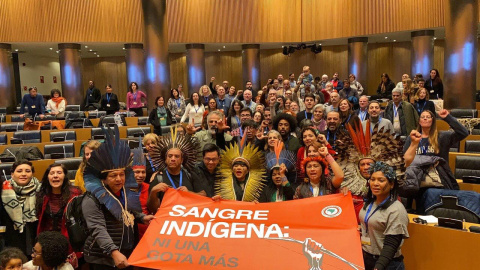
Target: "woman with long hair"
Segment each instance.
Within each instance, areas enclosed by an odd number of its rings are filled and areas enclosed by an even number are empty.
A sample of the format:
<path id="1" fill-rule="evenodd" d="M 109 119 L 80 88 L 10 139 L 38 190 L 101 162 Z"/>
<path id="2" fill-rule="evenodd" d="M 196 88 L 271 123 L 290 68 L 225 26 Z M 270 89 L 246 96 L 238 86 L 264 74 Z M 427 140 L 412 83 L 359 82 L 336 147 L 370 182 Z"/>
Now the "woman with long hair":
<path id="1" fill-rule="evenodd" d="M 342 170 L 331 155 L 326 147 L 323 147 L 319 149 L 320 156 L 314 157 L 308 157 L 303 160 L 300 167 L 306 177 L 304 181 L 296 188 L 294 199 L 298 199 L 314 197 L 336 193 L 339 189 L 344 177 L 344 174 Z M 333 175 L 329 171 L 329 167 L 332 169 Z"/>
<path id="2" fill-rule="evenodd" d="M 11 166 L 11 178 L 3 182 L 1 194 L 1 200 L 5 206 L 1 208 L 0 218 L 2 226 L 6 226 L 3 235 L 6 244 L 11 247 L 18 247 L 25 255 L 30 254 L 33 247 L 37 229 L 38 220 L 36 214 L 36 197 L 41 185 L 40 181 L 33 176 L 34 170 L 32 163 L 26 160 L 18 160 Z"/>
<path id="3" fill-rule="evenodd" d="M 234 100 L 236 97 L 236 90 L 235 86 L 231 86 L 228 88 L 227 97 L 228 97 L 232 100 Z"/>
<path id="4" fill-rule="evenodd" d="M 237 100 L 233 100 L 228 113 L 227 122 L 227 126 L 229 126 L 232 133 L 237 134 L 236 136 L 240 134 L 239 130 L 241 126 L 240 115 L 241 111 L 244 107 L 243 103 L 241 101 Z"/>
<path id="5" fill-rule="evenodd" d="M 99 141 L 94 140 L 90 140 L 85 144 L 84 148 L 84 152 L 83 159 L 77 171 L 75 176 L 74 185 L 80 188 L 82 192 L 82 193 L 86 191 L 84 183 L 83 173 L 88 161 L 91 156 L 91 153 L 95 150 L 99 148 L 101 144 Z"/>
<path id="6" fill-rule="evenodd" d="M 355 113 L 353 109 L 353 104 L 351 103 L 346 99 L 341 99 L 339 103 L 339 110 L 340 114 L 341 126 L 345 126 L 348 123 L 353 123 L 357 118 L 360 123 L 360 121 L 358 117 Z"/>
<path id="7" fill-rule="evenodd" d="M 260 126 L 264 119 L 264 118 L 263 114 L 259 111 L 257 110 L 253 115 L 253 120 L 258 124 L 256 125 Z"/>
<path id="8" fill-rule="evenodd" d="M 176 123 L 180 123 L 180 118 L 184 115 L 186 107 L 185 99 L 180 95 L 179 90 L 178 90 L 174 88 L 174 89 L 171 90 L 171 96 L 167 102 L 167 106 L 171 114 L 172 118 L 172 120 L 176 122 Z"/>
<path id="9" fill-rule="evenodd" d="M 428 110 L 432 112 L 435 112 L 435 105 L 431 100 L 430 102 L 429 97 L 428 90 L 425 88 L 420 88 L 417 92 L 415 96 L 415 101 L 414 106 L 419 116 L 423 111 Z"/>
<path id="10" fill-rule="evenodd" d="M 138 84 L 135 82 L 131 82 L 129 86 L 129 87 L 126 98 L 126 106 L 127 110 L 135 112 L 135 116 L 143 116 L 143 106 L 145 102 L 146 104 L 147 98 L 147 97 L 145 93 L 139 90 Z M 144 101 L 142 101 L 142 98 L 144 98 Z"/>
<path id="11" fill-rule="evenodd" d="M 382 98 L 391 99 L 392 91 L 395 87 L 395 83 L 390 79 L 388 74 L 386 73 L 382 73 L 381 77 L 381 81 L 377 89 L 377 96 L 375 97 Z M 371 100 L 375 99 L 376 98 L 371 98 Z"/>
<path id="12" fill-rule="evenodd" d="M 429 91 L 429 95 L 430 99 L 443 99 L 443 83 L 440 77 L 439 71 L 437 69 L 433 69 L 431 70 L 430 71 L 430 75 L 429 79 L 426 80 L 425 84 L 425 88 Z"/>
<path id="13" fill-rule="evenodd" d="M 282 113 L 285 109 L 285 102 L 286 100 L 284 96 L 279 96 L 276 98 L 275 109 L 275 116 L 278 113 Z"/>
<path id="14" fill-rule="evenodd" d="M 194 92 L 191 96 L 190 100 L 185 110 L 185 112 L 180 121 L 181 123 L 185 122 L 187 118 L 188 118 L 190 122 L 194 124 L 195 127 L 200 127 L 202 123 L 203 118 L 203 114 L 205 110 L 205 108 L 201 101 L 200 102 L 200 97 L 198 93 Z M 208 92 L 210 90 L 207 85 Z"/>
<path id="15" fill-rule="evenodd" d="M 46 108 L 47 112 L 48 112 L 52 115 L 54 115 L 58 118 L 63 118 L 65 113 L 65 109 L 67 104 L 66 98 L 62 97 L 60 90 L 56 89 L 52 89 L 54 90 L 51 90 L 51 96 L 50 100 L 48 100 Z"/>
<path id="16" fill-rule="evenodd" d="M 409 237 L 407 228 L 409 221 L 408 215 L 406 209 L 398 199 L 397 191 L 398 183 L 394 169 L 385 163 L 381 162 L 376 162 L 371 165 L 370 170 L 371 176 L 368 183 L 368 192 L 364 206 L 360 211 L 359 216 L 361 227 L 361 234 L 363 255 L 365 264 L 365 269 L 404 269 L 403 258 L 400 248 L 404 239 Z"/>
<path id="17" fill-rule="evenodd" d="M 66 226 L 66 220 L 64 214 L 65 207 L 72 198 L 81 194 L 81 190 L 77 187 L 71 186 L 67 174 L 67 168 L 62 164 L 57 164 L 53 163 L 47 168 L 43 177 L 40 189 L 37 195 L 36 210 L 38 221 L 37 234 L 46 231 L 58 231 L 68 238 L 68 232 Z M 77 261 L 76 256 L 71 247 L 69 247 L 69 254 L 71 254 L 69 262 L 75 266 Z"/>
<path id="18" fill-rule="evenodd" d="M 198 93 L 200 97 L 200 102 L 206 107 L 208 107 L 208 103 L 211 97 L 212 99 L 213 97 L 213 95 L 211 90 L 208 85 L 204 85 L 202 86 L 201 86 L 198 92 Z"/>
<path id="19" fill-rule="evenodd" d="M 165 102 L 164 97 L 160 96 L 155 99 L 155 108 L 150 112 L 149 117 L 149 123 L 153 125 L 154 129 L 154 133 L 161 137 L 162 134 L 161 127 L 164 126 L 168 126 L 172 124 L 172 117 L 170 111 L 165 106 Z"/>
<path id="20" fill-rule="evenodd" d="M 403 101 L 409 102 L 409 103 L 413 104 L 415 100 L 415 85 L 411 79 L 409 78 L 402 81 L 404 90 L 403 91 L 403 98 L 402 96 Z"/>
<path id="21" fill-rule="evenodd" d="M 204 129 L 208 129 L 207 120 L 207 116 L 210 112 L 219 110 L 218 109 L 218 106 L 217 101 L 213 96 L 209 98 L 208 104 L 203 115 L 202 126 Z"/>

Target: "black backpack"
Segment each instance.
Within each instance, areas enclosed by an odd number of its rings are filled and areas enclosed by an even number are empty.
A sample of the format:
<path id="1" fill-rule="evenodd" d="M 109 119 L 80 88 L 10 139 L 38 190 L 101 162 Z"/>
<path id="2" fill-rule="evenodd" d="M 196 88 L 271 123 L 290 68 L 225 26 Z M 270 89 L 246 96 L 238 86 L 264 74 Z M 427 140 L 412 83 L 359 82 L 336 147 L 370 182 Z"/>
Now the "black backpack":
<path id="1" fill-rule="evenodd" d="M 81 195 L 76 196 L 70 200 L 66 207 L 65 213 L 66 221 L 66 225 L 68 233 L 69 239 L 70 244 L 74 251 L 79 252 L 83 251 L 83 248 L 88 235 L 88 230 L 86 222 L 83 216 L 82 207 L 82 201 L 85 196 L 91 196 L 88 192 Z"/>

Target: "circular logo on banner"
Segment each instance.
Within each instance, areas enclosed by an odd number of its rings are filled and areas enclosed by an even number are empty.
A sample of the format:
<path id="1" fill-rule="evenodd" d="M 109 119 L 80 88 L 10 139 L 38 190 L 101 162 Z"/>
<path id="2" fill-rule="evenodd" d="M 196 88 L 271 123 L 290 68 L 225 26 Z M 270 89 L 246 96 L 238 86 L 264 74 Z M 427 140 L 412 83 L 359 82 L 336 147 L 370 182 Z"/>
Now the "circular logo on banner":
<path id="1" fill-rule="evenodd" d="M 323 207 L 322 214 L 323 216 L 329 218 L 333 218 L 338 216 L 341 214 L 342 210 L 339 206 L 333 205 L 332 206 L 328 206 L 324 208 Z"/>

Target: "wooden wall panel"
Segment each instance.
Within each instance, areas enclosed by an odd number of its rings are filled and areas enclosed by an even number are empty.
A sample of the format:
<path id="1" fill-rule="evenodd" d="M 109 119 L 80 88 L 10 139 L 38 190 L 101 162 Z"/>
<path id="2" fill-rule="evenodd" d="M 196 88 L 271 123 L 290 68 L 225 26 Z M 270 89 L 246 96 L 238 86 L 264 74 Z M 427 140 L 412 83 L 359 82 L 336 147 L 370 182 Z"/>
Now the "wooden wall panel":
<path id="1" fill-rule="evenodd" d="M 221 85 L 224 80 L 226 80 L 237 89 L 243 89 L 245 84 L 242 81 L 242 55 L 241 51 L 233 51 L 231 52 L 225 52 L 205 53 L 206 79 L 207 85 L 210 81 L 211 77 L 215 77 L 216 79 L 214 83 Z"/>
<path id="2" fill-rule="evenodd" d="M 178 84 L 182 84 L 183 88 L 183 93 L 185 97 L 188 96 L 187 74 L 186 61 L 186 55 L 183 53 L 176 53 L 172 54 L 173 53 L 169 54 L 170 68 L 170 77 L 171 87 L 173 88 L 177 88 Z"/>
<path id="3" fill-rule="evenodd" d="M 382 33 L 439 27 L 444 26 L 444 0 L 338 0 L 334 1 L 330 0 L 302 0 L 302 41 L 309 41 L 345 37 L 367 35 Z M 426 7 L 428 7 L 428 16 L 425 12 Z"/>
<path id="4" fill-rule="evenodd" d="M 0 41 L 5 42 L 143 42 L 143 18 L 140 0 L 123 0 L 119 1 L 109 0 L 5 0 L 0 2 Z"/>
<path id="5" fill-rule="evenodd" d="M 105 92 L 105 87 L 107 83 L 112 85 L 112 87 L 121 102 L 125 102 L 128 85 L 127 84 L 126 66 L 124 57 L 109 57 L 104 58 L 100 57 L 101 58 L 86 58 L 82 59 L 82 76 L 83 88 L 84 90 L 88 88 L 88 81 L 93 80 L 96 86 L 101 92 L 103 95 Z"/>

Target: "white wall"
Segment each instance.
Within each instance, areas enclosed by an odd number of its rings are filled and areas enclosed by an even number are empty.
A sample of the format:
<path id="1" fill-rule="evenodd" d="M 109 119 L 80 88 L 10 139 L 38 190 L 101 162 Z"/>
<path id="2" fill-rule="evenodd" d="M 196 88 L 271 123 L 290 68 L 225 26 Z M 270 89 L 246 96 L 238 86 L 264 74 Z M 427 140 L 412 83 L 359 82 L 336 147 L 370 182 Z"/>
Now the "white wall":
<path id="1" fill-rule="evenodd" d="M 29 91 L 24 91 L 24 87 L 30 88 L 31 87 L 36 86 L 39 93 L 43 95 L 50 95 L 50 91 L 55 88 L 61 90 L 60 71 L 60 66 L 58 57 L 54 58 L 43 56 L 39 56 L 33 55 L 26 53 L 19 53 L 19 60 L 20 82 L 21 84 L 22 96 Z M 44 76 L 44 83 L 40 83 L 40 76 Z M 53 82 L 53 76 L 56 76 L 56 83 Z"/>

